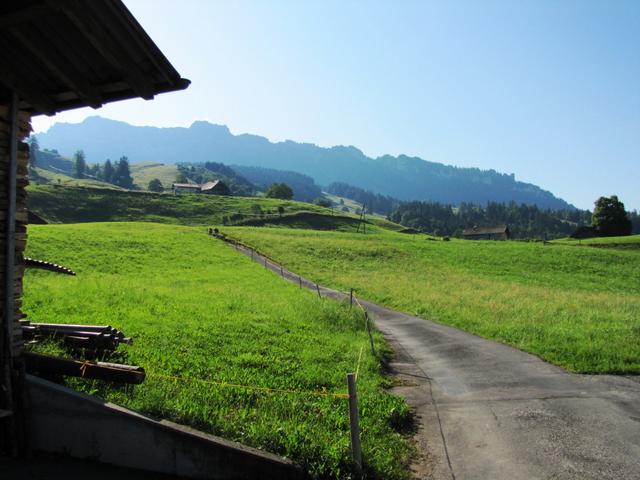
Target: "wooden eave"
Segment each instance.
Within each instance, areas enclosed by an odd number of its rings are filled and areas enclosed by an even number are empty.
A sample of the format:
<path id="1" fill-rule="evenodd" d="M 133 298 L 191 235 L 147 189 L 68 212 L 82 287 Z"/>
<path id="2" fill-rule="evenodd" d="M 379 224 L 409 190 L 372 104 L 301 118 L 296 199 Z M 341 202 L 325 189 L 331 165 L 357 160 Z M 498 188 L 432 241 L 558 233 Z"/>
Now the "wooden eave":
<path id="1" fill-rule="evenodd" d="M 157 94 L 188 88 L 190 81 L 182 78 L 120 0 L 4 0 L 0 6 L 0 102 L 14 89 L 21 99 L 20 109 L 33 113 L 51 115 L 57 112 L 87 106 L 97 108 L 109 102 L 139 97 L 149 100 Z"/>

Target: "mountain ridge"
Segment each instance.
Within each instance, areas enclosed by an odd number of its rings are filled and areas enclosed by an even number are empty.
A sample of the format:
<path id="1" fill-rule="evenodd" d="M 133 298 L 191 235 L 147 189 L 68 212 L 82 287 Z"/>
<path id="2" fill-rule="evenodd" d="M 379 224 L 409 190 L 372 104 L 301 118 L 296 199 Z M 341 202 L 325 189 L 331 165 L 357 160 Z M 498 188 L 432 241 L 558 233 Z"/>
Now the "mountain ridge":
<path id="1" fill-rule="evenodd" d="M 125 154 L 132 163 L 151 160 L 166 163 L 215 161 L 230 165 L 256 166 L 296 172 L 310 176 L 320 185 L 342 182 L 405 201 L 418 200 L 455 204 L 462 202 L 484 204 L 490 201 L 535 204 L 542 208 L 562 209 L 575 207 L 534 184 L 516 181 L 514 174 L 504 174 L 491 170 L 452 166 L 405 155 L 370 157 L 354 146 L 321 147 L 311 143 L 300 143 L 290 140 L 272 142 L 267 138 L 249 133 L 233 135 L 227 126 L 200 120 L 194 122 L 188 127 L 168 127 L 134 126 L 125 122 L 92 116 L 77 124 L 56 123 L 46 132 L 37 135 L 42 148 L 55 149 L 68 156 L 78 149 L 83 149 L 89 162 L 102 162 L 107 158 L 118 158 Z"/>

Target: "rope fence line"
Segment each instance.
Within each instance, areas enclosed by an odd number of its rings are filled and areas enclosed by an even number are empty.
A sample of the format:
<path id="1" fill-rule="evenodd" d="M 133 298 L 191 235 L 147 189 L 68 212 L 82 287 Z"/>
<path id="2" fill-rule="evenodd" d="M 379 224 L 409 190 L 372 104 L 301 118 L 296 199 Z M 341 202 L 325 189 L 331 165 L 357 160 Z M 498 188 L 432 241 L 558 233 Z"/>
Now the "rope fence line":
<path id="1" fill-rule="evenodd" d="M 242 248 L 249 251 L 253 260 L 255 260 L 255 254 L 259 256 L 263 257 L 264 268 L 268 268 L 269 264 L 275 269 L 279 269 L 282 278 L 286 279 L 283 266 L 262 252 L 234 237 L 221 233 L 217 229 L 209 228 L 208 231 L 209 235 L 231 244 L 238 251 Z M 372 354 L 376 355 L 371 326 L 371 321 L 368 312 L 360 302 L 355 294 L 355 289 L 351 288 L 349 292 L 346 292 L 338 290 L 338 294 L 349 295 L 350 306 L 352 306 L 354 301 L 363 313 L 366 327 L 369 338 Z M 319 298 L 322 299 L 321 291 L 318 283 L 314 282 L 304 281 L 312 286 L 311 287 L 315 286 L 315 289 Z M 287 270 L 287 274 L 293 281 L 296 276 L 294 273 Z M 303 283 L 301 275 L 297 275 L 298 279 L 299 287 L 302 288 Z"/>
<path id="2" fill-rule="evenodd" d="M 357 381 L 359 373 L 361 363 L 362 355 L 364 348 L 364 344 L 360 349 L 356 366 L 355 373 L 355 377 Z"/>
<path id="3" fill-rule="evenodd" d="M 319 391 L 292 389 L 275 388 L 246 385 L 213 380 L 207 380 L 194 377 L 184 377 L 158 374 L 156 373 L 147 373 L 147 377 L 155 377 L 176 382 L 181 381 L 189 381 L 213 385 L 225 388 L 230 388 L 250 390 L 271 393 L 279 393 L 294 394 L 325 397 L 348 398 L 350 394 L 346 393 Z"/>
<path id="4" fill-rule="evenodd" d="M 329 397 L 344 398 L 348 399 L 352 455 L 352 459 L 357 471 L 361 474 L 363 465 L 361 447 L 357 396 L 356 392 L 359 373 L 364 349 L 364 344 L 359 351 L 355 372 L 347 374 L 348 393 L 317 392 L 288 389 L 274 389 L 263 387 L 255 387 L 196 379 L 192 380 L 224 386 L 269 392 L 303 394 Z M 303 282 L 302 277 L 287 270 L 286 277 L 283 266 L 258 250 L 244 243 L 240 240 L 221 233 L 216 229 L 209 228 L 209 234 L 234 246 L 238 252 L 241 248 L 249 251 L 252 260 L 256 260 L 255 255 L 262 256 L 264 268 L 272 267 L 274 272 L 278 269 L 283 279 L 290 278 L 293 282 L 296 276 L 301 289 Z M 354 300 L 363 313 L 372 354 L 376 356 L 371 327 L 371 322 L 367 311 L 355 295 L 355 289 L 351 288 L 349 293 L 338 291 L 341 295 L 349 295 L 350 307 Z M 319 298 L 323 299 L 318 283 L 306 280 L 305 283 L 311 288 L 315 287 Z M 155 374 L 153 376 L 179 380 L 191 380 L 178 377 L 163 376 Z"/>

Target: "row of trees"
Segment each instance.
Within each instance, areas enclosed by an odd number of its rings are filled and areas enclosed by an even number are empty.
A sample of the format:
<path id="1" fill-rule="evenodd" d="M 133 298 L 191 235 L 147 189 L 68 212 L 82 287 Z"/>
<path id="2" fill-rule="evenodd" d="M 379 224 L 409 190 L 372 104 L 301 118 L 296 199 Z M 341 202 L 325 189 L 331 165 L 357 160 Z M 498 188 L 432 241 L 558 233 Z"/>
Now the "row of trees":
<path id="1" fill-rule="evenodd" d="M 126 156 L 121 157 L 120 159 L 112 163 L 109 158 L 102 164 L 96 163 L 89 166 L 86 162 L 84 152 L 80 150 L 74 154 L 73 161 L 73 176 L 77 178 L 91 178 L 125 188 L 130 189 L 134 187 L 133 179 L 131 175 L 129 162 Z"/>
<path id="2" fill-rule="evenodd" d="M 623 203 L 615 196 L 598 198 L 593 214 L 587 210 L 561 210 L 541 209 L 534 205 L 489 202 L 485 207 L 464 203 L 457 207 L 431 202 L 412 202 L 402 203 L 388 218 L 405 226 L 438 235 L 451 236 L 461 236 L 464 229 L 477 225 L 481 226 L 501 224 L 507 224 L 514 238 L 553 238 L 569 236 L 581 225 L 591 225 L 595 235 L 612 236 L 640 233 L 640 213 L 626 211 Z"/>
<path id="3" fill-rule="evenodd" d="M 461 236 L 464 229 L 478 225 L 508 224 L 510 230 L 515 238 L 550 238 L 567 236 L 574 232 L 577 226 L 590 223 L 591 215 L 589 211 L 549 210 L 543 210 L 534 205 L 518 204 L 511 202 L 507 204 L 491 202 L 484 207 L 467 203 L 462 203 L 457 207 L 430 202 L 408 202 L 400 205 L 388 218 L 405 226 L 442 236 Z"/>

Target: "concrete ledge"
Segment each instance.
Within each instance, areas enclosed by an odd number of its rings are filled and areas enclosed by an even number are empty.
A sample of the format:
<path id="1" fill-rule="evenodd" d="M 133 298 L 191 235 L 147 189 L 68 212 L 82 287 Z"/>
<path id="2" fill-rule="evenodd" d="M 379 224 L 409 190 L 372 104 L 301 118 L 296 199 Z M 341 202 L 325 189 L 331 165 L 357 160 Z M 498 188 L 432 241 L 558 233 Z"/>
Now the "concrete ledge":
<path id="1" fill-rule="evenodd" d="M 77 458 L 86 458 L 105 463 L 190 478 L 223 480 L 240 479 L 276 479 L 288 480 L 307 478 L 306 474 L 296 465 L 281 457 L 201 432 L 197 430 L 167 421 L 158 421 L 121 407 L 27 374 L 27 385 L 31 399 L 31 408 L 29 421 L 31 446 L 36 451 L 65 454 Z"/>

